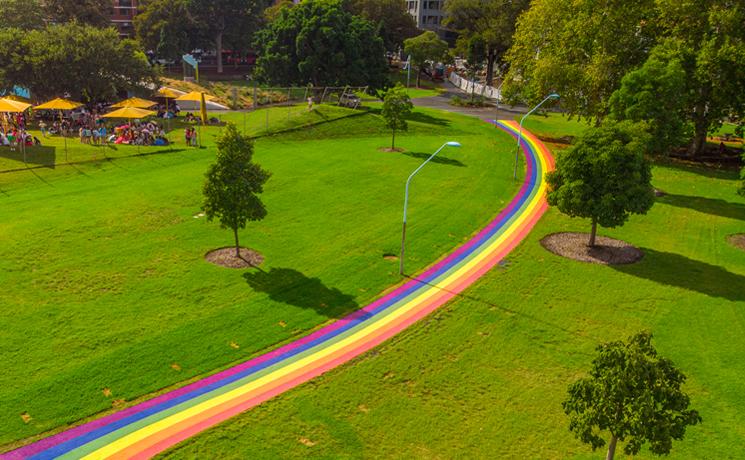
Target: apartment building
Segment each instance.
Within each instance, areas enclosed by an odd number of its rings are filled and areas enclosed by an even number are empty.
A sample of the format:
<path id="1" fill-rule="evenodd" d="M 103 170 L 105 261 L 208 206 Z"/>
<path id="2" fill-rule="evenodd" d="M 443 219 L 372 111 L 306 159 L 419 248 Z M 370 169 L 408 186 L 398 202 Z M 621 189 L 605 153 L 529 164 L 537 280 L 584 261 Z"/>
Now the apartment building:
<path id="1" fill-rule="evenodd" d="M 414 18 L 418 28 L 425 30 L 431 30 L 438 33 L 440 36 L 444 36 L 447 32 L 442 23 L 446 16 L 444 9 L 444 0 L 407 0 L 406 5 L 409 12 Z"/>
<path id="2" fill-rule="evenodd" d="M 110 15 L 111 21 L 117 28 L 122 37 L 129 37 L 134 36 L 134 30 L 132 21 L 134 16 L 137 14 L 138 2 L 137 0 L 112 0 L 113 3 Z"/>

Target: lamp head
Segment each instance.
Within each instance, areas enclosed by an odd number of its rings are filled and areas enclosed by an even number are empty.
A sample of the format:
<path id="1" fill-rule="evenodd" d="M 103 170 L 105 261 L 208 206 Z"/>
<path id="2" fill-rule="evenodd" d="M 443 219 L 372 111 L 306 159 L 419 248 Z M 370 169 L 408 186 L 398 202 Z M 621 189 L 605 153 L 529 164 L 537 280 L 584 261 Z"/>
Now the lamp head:
<path id="1" fill-rule="evenodd" d="M 559 99 L 560 97 L 561 96 L 557 93 L 551 93 L 548 97 L 552 99 Z"/>
<path id="2" fill-rule="evenodd" d="M 446 145 L 450 147 L 461 147 L 461 144 L 458 142 L 454 141 L 451 141 L 446 143 Z"/>

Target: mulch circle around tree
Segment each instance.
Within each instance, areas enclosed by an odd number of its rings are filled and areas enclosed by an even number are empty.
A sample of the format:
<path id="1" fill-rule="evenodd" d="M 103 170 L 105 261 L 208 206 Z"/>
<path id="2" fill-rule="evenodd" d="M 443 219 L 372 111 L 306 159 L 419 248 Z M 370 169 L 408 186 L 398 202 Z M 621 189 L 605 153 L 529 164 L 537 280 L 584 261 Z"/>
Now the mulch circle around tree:
<path id="1" fill-rule="evenodd" d="M 745 233 L 740 233 L 742 234 L 734 234 L 727 236 L 727 241 L 734 246 L 740 249 L 745 250 Z"/>
<path id="2" fill-rule="evenodd" d="M 378 149 L 378 150 L 385 153 L 400 153 L 405 151 L 406 150 L 402 148 L 398 148 L 382 147 Z"/>
<path id="3" fill-rule="evenodd" d="M 549 251 L 560 256 L 584 262 L 606 265 L 618 265 L 631 264 L 637 262 L 643 258 L 644 254 L 639 248 L 620 240 L 600 236 L 596 236 L 596 247 L 588 247 L 589 233 L 572 233 L 568 232 L 551 234 L 543 238 L 540 242 L 543 247 Z"/>
<path id="4" fill-rule="evenodd" d="M 264 256 L 254 250 L 247 248 L 240 248 L 240 257 L 236 257 L 235 251 L 235 247 L 226 247 L 213 250 L 209 252 L 205 255 L 205 260 L 216 265 L 228 268 L 240 269 L 254 267 L 258 267 L 264 260 Z"/>

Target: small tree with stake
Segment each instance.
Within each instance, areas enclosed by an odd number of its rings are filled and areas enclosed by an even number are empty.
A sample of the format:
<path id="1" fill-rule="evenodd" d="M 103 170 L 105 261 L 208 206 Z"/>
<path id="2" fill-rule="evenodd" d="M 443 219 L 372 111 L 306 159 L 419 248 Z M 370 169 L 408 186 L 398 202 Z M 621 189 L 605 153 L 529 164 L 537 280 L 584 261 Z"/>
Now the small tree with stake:
<path id="1" fill-rule="evenodd" d="M 676 368 L 670 360 L 659 356 L 651 343 L 652 335 L 645 331 L 630 338 L 628 342 L 612 342 L 597 346 L 598 355 L 593 361 L 590 375 L 570 385 L 568 399 L 562 403 L 564 411 L 570 418 L 569 428 L 581 442 L 590 444 L 594 450 L 605 445 L 605 440 L 601 438 L 600 430 L 609 432 L 610 436 L 606 460 L 613 460 L 617 441 L 627 442 L 623 451 L 628 455 L 636 455 L 645 443 L 649 441 L 651 452 L 659 455 L 668 454 L 672 447 L 672 441 L 682 439 L 688 426 L 702 422 L 697 411 L 689 409 L 690 398 L 680 389 L 687 377 Z"/>
<path id="2" fill-rule="evenodd" d="M 632 214 L 645 214 L 654 203 L 654 193 L 651 183 L 651 166 L 644 157 L 650 137 L 641 128 L 629 122 L 618 123 L 609 121 L 597 128 L 589 129 L 568 149 L 558 155 L 555 170 L 545 175 L 549 186 L 548 203 L 571 217 L 590 218 L 593 223 L 588 246 L 595 246 L 597 225 L 612 228 L 623 225 Z"/>
<path id="3" fill-rule="evenodd" d="M 386 122 L 386 126 L 392 130 L 392 137 L 391 150 L 395 149 L 395 139 L 396 131 L 408 131 L 408 125 L 405 119 L 411 112 L 413 105 L 405 88 L 398 82 L 394 87 L 390 88 L 385 94 L 381 113 Z"/>
<path id="4" fill-rule="evenodd" d="M 244 229 L 247 221 L 255 221 L 263 219 L 267 212 L 258 195 L 263 192 L 263 186 L 271 174 L 252 161 L 253 151 L 253 142 L 251 138 L 240 133 L 234 124 L 229 123 L 217 140 L 218 153 L 216 163 L 212 164 L 206 174 L 206 181 L 203 189 L 205 200 L 202 208 L 209 222 L 219 217 L 221 227 L 232 229 L 234 234 L 236 257 L 240 257 L 240 248 L 238 234 L 238 229 Z"/>

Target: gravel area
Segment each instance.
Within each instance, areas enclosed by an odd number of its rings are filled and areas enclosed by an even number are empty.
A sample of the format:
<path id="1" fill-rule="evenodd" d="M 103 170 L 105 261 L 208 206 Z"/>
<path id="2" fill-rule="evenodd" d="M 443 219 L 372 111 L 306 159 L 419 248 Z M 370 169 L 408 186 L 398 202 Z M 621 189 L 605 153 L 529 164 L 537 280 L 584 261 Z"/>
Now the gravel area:
<path id="1" fill-rule="evenodd" d="M 600 236 L 596 236 L 596 244 L 593 248 L 588 246 L 589 234 L 585 233 L 555 233 L 544 237 L 540 242 L 543 247 L 553 253 L 565 257 L 584 262 L 606 265 L 613 265 L 632 264 L 642 259 L 644 255 L 640 249 L 623 241 Z"/>
<path id="2" fill-rule="evenodd" d="M 240 257 L 236 257 L 235 252 L 235 247 L 228 247 L 218 249 L 208 252 L 205 256 L 205 260 L 216 265 L 228 268 L 243 269 L 241 268 L 258 267 L 264 261 L 264 257 L 256 251 L 246 248 L 240 248 Z"/>

